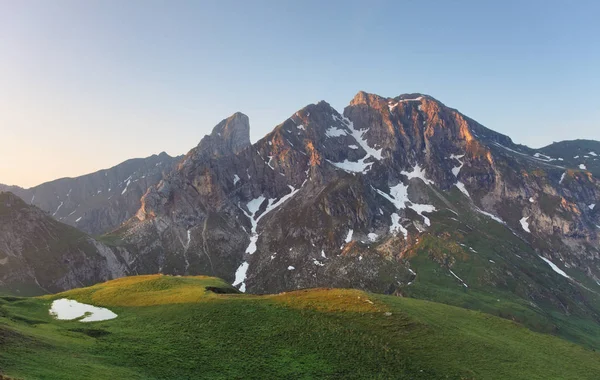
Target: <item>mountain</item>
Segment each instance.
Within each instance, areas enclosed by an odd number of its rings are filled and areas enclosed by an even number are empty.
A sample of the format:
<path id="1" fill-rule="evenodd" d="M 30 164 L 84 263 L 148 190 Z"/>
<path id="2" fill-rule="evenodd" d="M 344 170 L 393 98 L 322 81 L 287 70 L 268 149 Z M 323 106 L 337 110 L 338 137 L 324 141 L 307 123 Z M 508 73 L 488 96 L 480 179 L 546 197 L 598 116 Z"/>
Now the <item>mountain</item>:
<path id="1" fill-rule="evenodd" d="M 539 149 L 539 153 L 536 157 L 551 162 L 570 167 L 574 167 L 587 170 L 597 177 L 600 177 L 600 146 L 600 142 L 591 140 L 573 140 L 571 141 L 565 141 L 557 142 Z"/>
<path id="2" fill-rule="evenodd" d="M 121 254 L 128 257 L 122 249 L 110 248 L 72 227 L 57 221 L 38 208 L 27 204 L 20 198 L 9 192 L 0 192 L 0 293 L 9 293 L 23 295 L 35 295 L 54 292 L 92 284 L 123 276 L 127 273 L 127 265 Z"/>
<path id="3" fill-rule="evenodd" d="M 0 297 L 0 378 L 47 379 L 152 379 L 227 378 L 263 379 L 279 378 L 360 379 L 382 378 L 389 379 L 596 379 L 600 369 L 600 354 L 549 335 L 531 332 L 517 323 L 485 314 L 427 301 L 368 293 L 349 289 L 314 289 L 262 296 L 239 294 L 222 280 L 208 277 L 182 277 L 151 275 L 130 277 L 50 296 L 33 298 Z M 78 316 L 90 309 L 93 315 L 83 318 L 100 320 L 86 323 Z M 63 316 L 61 305 L 69 305 L 69 315 Z M 60 320 L 50 315 L 49 309 L 59 314 Z M 78 307 L 86 308 L 74 315 Z"/>
<path id="4" fill-rule="evenodd" d="M 109 169 L 73 178 L 64 178 L 52 181 L 27 189 L 14 186 L 0 185 L 0 191 L 8 191 L 12 192 L 27 202 L 46 211 L 57 220 L 75 227 L 89 234 L 98 235 L 111 231 L 133 216 L 140 206 L 140 199 L 148 187 L 159 182 L 163 175 L 173 170 L 181 157 L 170 157 L 165 152 L 145 158 L 131 159 Z"/>
<path id="5" fill-rule="evenodd" d="M 595 281 L 600 277 L 595 261 L 598 257 L 598 216 L 592 206 L 600 194 L 597 181 L 589 171 L 559 166 L 537 156 L 531 149 L 513 144 L 510 138 L 494 132 L 430 97 L 417 94 L 386 98 L 360 92 L 346 109 L 343 116 L 323 101 L 300 110 L 257 143 L 233 155 L 198 156 L 196 149 L 189 153 L 175 172 L 144 195 L 141 208 L 123 231 L 134 244 L 138 235 L 154 241 L 149 244 L 157 255 L 139 260 L 150 271 L 213 273 L 233 281 L 235 269 L 249 259 L 248 283 L 250 291 L 273 292 L 306 286 L 327 285 L 333 279 L 310 276 L 327 260 L 321 271 L 337 278 L 331 262 L 351 260 L 343 264 L 342 276 L 355 265 L 363 249 L 381 270 L 388 262 L 387 257 L 396 250 L 401 255 L 415 244 L 419 235 L 430 231 L 431 217 L 449 210 L 474 211 L 486 220 L 486 214 L 538 250 L 585 272 Z M 462 194 L 461 203 L 468 203 L 467 209 L 448 198 L 458 189 Z M 550 238 L 561 253 L 543 251 Z M 286 277 L 278 283 L 264 283 L 278 277 Z M 259 276 L 260 269 L 268 270 L 270 276 Z M 293 274 L 284 272 L 288 266 L 295 266 Z M 273 266 L 280 267 L 278 276 L 273 276 Z M 557 228 L 563 236 L 553 237 Z"/>
<path id="6" fill-rule="evenodd" d="M 198 154 L 197 148 L 189 153 L 176 170 L 146 192 L 136 215 L 110 236 L 132 254 L 131 269 L 136 273 L 205 274 L 221 277 L 246 293 L 272 293 L 310 287 L 350 287 L 381 293 L 412 296 L 481 310 L 521 322 L 540 331 L 556 333 L 597 347 L 600 340 L 600 249 L 600 215 L 595 205 L 600 197 L 600 183 L 589 170 L 549 157 L 531 148 L 513 143 L 509 137 L 493 131 L 426 94 L 405 94 L 391 99 L 360 91 L 341 114 L 324 101 L 302 108 L 257 142 L 232 154 Z"/>

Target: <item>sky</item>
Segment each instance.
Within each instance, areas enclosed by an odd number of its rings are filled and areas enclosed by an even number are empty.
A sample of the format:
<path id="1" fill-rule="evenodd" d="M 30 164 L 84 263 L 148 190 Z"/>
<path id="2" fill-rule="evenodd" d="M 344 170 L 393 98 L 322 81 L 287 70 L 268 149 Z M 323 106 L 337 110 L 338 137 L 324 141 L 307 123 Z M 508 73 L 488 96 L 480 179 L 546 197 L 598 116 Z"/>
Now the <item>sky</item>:
<path id="1" fill-rule="evenodd" d="M 222 0 L 216 1 L 0 0 L 0 182 L 28 187 L 60 177 L 81 175 L 115 165 L 129 158 L 144 157 L 165 151 L 173 156 L 186 153 L 221 120 L 239 110 L 250 117 L 252 142 L 257 140 L 306 104 L 326 100 L 341 112 L 359 90 L 392 97 L 413 91 L 428 94 L 492 129 L 511 136 L 515 142 L 539 148 L 554 141 L 579 138 L 600 140 L 600 29 L 598 1 L 502 1 L 440 0 L 402 1 Z"/>

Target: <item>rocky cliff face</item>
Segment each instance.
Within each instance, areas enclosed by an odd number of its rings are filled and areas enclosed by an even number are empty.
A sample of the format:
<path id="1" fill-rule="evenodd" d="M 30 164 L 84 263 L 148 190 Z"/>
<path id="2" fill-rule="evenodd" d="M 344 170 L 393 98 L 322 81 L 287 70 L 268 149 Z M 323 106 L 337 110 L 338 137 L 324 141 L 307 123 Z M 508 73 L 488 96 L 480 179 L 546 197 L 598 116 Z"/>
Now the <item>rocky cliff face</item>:
<path id="1" fill-rule="evenodd" d="M 3 192 L 0 195 L 0 291 L 21 295 L 37 295 L 45 293 L 53 293 L 77 287 L 85 286 L 123 276 L 128 272 L 126 261 L 127 253 L 121 249 L 108 247 L 72 227 L 54 220 L 37 207 L 28 205 L 13 193 Z"/>
<path id="2" fill-rule="evenodd" d="M 164 152 L 144 159 L 131 159 L 111 168 L 75 178 L 64 178 L 49 182 L 27 189 L 11 186 L 0 185 L 0 191 L 8 191 L 12 192 L 30 204 L 34 205 L 46 211 L 57 220 L 75 227 L 89 234 L 97 235 L 111 231 L 134 215 L 140 206 L 140 198 L 149 187 L 159 182 L 163 175 L 175 169 L 176 164 L 181 157 L 171 157 Z"/>

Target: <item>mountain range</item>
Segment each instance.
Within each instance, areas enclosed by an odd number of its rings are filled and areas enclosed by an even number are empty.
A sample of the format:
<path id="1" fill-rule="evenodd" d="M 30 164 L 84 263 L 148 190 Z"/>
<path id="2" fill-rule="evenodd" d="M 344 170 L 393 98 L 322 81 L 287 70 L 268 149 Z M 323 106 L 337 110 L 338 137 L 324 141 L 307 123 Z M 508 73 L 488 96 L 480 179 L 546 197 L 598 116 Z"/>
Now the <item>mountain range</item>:
<path id="1" fill-rule="evenodd" d="M 109 169 L 99 171 L 74 178 L 63 178 L 48 182 L 26 189 L 16 186 L 11 186 L 0 184 L 0 191 L 11 192 L 30 204 L 38 207 L 46 211 L 57 220 L 75 227 L 89 234 L 100 235 L 111 231 L 133 216 L 140 207 L 140 199 L 148 187 L 157 183 L 165 173 L 173 170 L 180 157 L 170 157 L 165 152 L 142 159 L 131 159 Z"/>
<path id="2" fill-rule="evenodd" d="M 61 179 L 29 189 L 6 188 L 33 205 L 18 204 L 19 213 L 37 215 L 26 223 L 31 229 L 20 228 L 14 216 L 2 220 L 13 232 L 4 235 L 5 247 L 13 241 L 33 241 L 27 257 L 10 267 L 20 273 L 36 272 L 36 279 L 68 273 L 69 281 L 60 281 L 53 290 L 70 288 L 124 275 L 156 273 L 179 275 L 202 274 L 220 277 L 245 293 L 274 293 L 312 287 L 342 287 L 431 300 L 484 311 L 518 321 L 536 330 L 553 333 L 593 347 L 600 347 L 600 213 L 595 203 L 600 203 L 600 142 L 586 140 L 564 141 L 537 150 L 514 143 L 509 137 L 493 131 L 428 95 L 406 94 L 391 98 L 359 92 L 341 113 L 324 101 L 301 108 L 253 145 L 249 138 L 249 119 L 239 112 L 222 121 L 184 157 L 170 158 L 166 154 L 126 162 L 114 168 L 73 179 Z M 94 247 L 91 251 L 74 247 L 84 262 L 76 270 L 71 255 L 36 239 L 45 233 L 61 242 L 68 233 Z M 11 292 L 22 291 L 32 282 L 30 276 L 3 276 L 1 286 Z M 0 261 L 13 262 L 25 249 L 6 248 L 0 246 Z M 98 237 L 94 238 L 58 223 L 65 232 L 48 232 L 52 217 Z M 52 256 L 56 266 L 34 268 L 35 258 Z M 119 270 L 105 271 L 104 264 Z M 9 195 L 11 205 L 19 202 Z"/>

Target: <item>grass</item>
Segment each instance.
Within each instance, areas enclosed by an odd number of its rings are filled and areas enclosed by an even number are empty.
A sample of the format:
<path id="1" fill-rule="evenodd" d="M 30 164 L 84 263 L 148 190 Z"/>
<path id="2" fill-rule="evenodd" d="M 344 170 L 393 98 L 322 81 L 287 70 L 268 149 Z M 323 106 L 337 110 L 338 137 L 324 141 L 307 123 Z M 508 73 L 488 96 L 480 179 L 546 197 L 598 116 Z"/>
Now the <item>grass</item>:
<path id="1" fill-rule="evenodd" d="M 593 379 L 600 373 L 600 354 L 552 336 L 533 332 L 514 322 L 478 312 L 423 300 L 371 294 L 356 290 L 336 289 L 315 289 L 263 296 L 239 294 L 219 294 L 205 289 L 226 290 L 231 288 L 221 280 L 208 277 L 175 277 L 158 275 L 125 278 L 56 295 L 37 298 L 0 297 L 0 372 L 10 377 L 30 379 L 89 379 L 284 378 L 363 378 L 470 379 L 508 378 L 515 379 Z M 51 300 L 63 297 L 109 308 L 118 314 L 117 319 L 87 324 L 75 321 L 58 321 L 48 315 Z"/>

